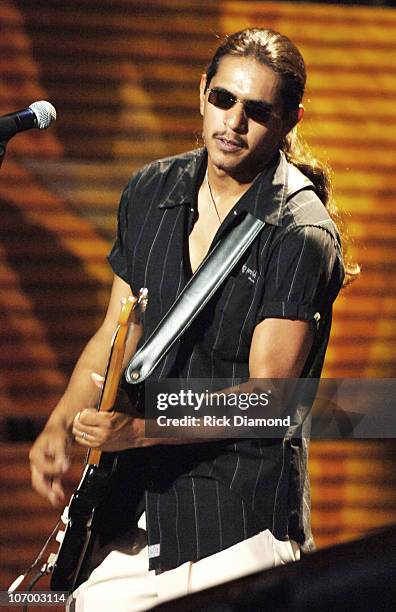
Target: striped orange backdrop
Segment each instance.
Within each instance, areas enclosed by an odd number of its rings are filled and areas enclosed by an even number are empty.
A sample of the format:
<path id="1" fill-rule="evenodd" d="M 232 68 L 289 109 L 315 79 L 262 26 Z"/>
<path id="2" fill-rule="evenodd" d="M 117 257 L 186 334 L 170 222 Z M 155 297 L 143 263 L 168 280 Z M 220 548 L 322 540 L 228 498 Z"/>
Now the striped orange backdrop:
<path id="1" fill-rule="evenodd" d="M 396 191 L 394 142 L 396 130 L 396 10 L 292 3 L 191 0 L 101 0 L 70 0 L 66 3 L 47 0 L 3 0 L 0 9 L 0 114 L 28 106 L 33 100 L 48 99 L 59 109 L 56 125 L 46 132 L 29 131 L 11 140 L 0 178 L 1 232 L 0 255 L 0 326 L 1 330 L 0 415 L 40 417 L 48 414 L 64 386 L 78 353 L 103 316 L 111 278 L 104 259 L 114 234 L 116 211 L 120 189 L 135 168 L 147 161 L 194 147 L 199 141 L 200 120 L 197 103 L 198 79 L 218 42 L 216 35 L 255 25 L 272 27 L 290 36 L 303 51 L 309 71 L 304 132 L 316 153 L 333 165 L 336 200 L 349 218 L 349 229 L 354 241 L 350 251 L 362 266 L 361 278 L 339 297 L 324 375 L 330 377 L 393 377 L 395 373 L 395 257 Z M 377 441 L 313 442 L 310 465 L 312 481 L 314 530 L 319 547 L 355 537 L 396 519 L 392 442 Z M 2 485 L 0 551 L 3 564 L 0 582 L 5 586 L 34 555 L 57 515 L 30 490 L 27 463 L 28 444 L 5 441 L 0 444 Z M 78 461 L 69 479 L 70 488 L 80 472 Z"/>

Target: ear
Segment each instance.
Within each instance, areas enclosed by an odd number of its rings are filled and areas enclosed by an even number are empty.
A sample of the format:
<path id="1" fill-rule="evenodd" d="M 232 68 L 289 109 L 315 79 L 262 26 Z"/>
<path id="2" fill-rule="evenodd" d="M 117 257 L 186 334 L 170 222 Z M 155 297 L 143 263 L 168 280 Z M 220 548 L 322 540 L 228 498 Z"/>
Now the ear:
<path id="1" fill-rule="evenodd" d="M 304 105 L 300 104 L 299 105 L 297 113 L 297 123 L 299 123 L 302 119 L 304 115 L 305 111 Z"/>
<path id="2" fill-rule="evenodd" d="M 206 79 L 206 74 L 202 74 L 201 76 L 200 83 L 200 113 L 202 117 L 204 113 L 205 99 L 205 90 L 207 78 Z"/>
<path id="3" fill-rule="evenodd" d="M 288 134 L 302 119 L 305 111 L 303 104 L 299 104 L 299 107 L 295 110 L 292 111 L 287 119 L 284 124 L 284 135 Z"/>

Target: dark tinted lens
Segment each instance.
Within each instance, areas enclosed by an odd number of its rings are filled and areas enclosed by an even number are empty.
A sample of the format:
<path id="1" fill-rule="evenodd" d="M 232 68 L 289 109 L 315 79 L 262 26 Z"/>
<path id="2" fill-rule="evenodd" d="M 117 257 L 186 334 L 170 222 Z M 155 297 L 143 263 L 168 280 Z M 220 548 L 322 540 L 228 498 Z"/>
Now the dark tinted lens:
<path id="1" fill-rule="evenodd" d="M 269 120 L 271 115 L 271 108 L 259 102 L 251 101 L 246 101 L 244 105 L 245 111 L 247 116 L 252 119 L 252 120 L 262 124 L 266 124 Z"/>
<path id="2" fill-rule="evenodd" d="M 231 108 L 235 104 L 236 100 L 234 96 L 229 92 L 223 90 L 211 89 L 208 96 L 208 101 L 215 106 L 222 109 L 227 110 Z"/>
<path id="3" fill-rule="evenodd" d="M 244 110 L 247 117 L 261 124 L 265 124 L 269 121 L 272 111 L 272 107 L 258 101 L 248 100 L 244 102 Z M 232 108 L 237 101 L 237 98 L 232 94 L 226 90 L 213 88 L 213 89 L 209 90 L 208 101 L 218 108 L 225 110 Z"/>

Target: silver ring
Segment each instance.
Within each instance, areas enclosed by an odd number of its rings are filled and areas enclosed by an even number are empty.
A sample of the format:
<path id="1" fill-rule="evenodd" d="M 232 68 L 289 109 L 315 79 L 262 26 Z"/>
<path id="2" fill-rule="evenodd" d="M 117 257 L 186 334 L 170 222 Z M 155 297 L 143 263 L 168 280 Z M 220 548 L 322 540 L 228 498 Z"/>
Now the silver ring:
<path id="1" fill-rule="evenodd" d="M 81 437 L 82 437 L 83 440 L 87 439 L 88 435 L 86 432 L 83 432 Z"/>

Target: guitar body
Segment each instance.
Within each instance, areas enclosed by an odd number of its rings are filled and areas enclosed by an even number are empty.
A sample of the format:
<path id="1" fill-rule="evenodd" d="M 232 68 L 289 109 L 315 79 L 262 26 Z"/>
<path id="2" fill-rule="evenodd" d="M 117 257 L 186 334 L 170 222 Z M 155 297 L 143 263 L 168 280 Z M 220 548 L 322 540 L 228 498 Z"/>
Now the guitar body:
<path id="1" fill-rule="evenodd" d="M 93 536 L 95 512 L 105 497 L 109 481 L 117 463 L 117 456 L 112 453 L 103 453 L 95 448 L 88 451 L 85 469 L 81 480 L 61 518 L 65 529 L 58 532 L 57 536 L 60 546 L 52 568 L 52 573 L 50 585 L 52 590 L 73 592 L 87 577 L 88 571 L 87 562 L 90 558 L 90 553 L 94 540 Z M 98 410 L 111 410 L 114 405 L 122 372 L 123 361 L 128 331 L 134 313 L 134 323 L 138 323 L 137 314 L 137 307 L 145 308 L 147 301 L 147 290 L 142 289 L 137 300 L 131 296 L 123 305 L 117 329 L 112 342 L 111 350 L 100 398 L 98 405 Z"/>
<path id="2" fill-rule="evenodd" d="M 104 467 L 103 457 L 99 465 L 87 465 L 80 483 L 72 497 L 65 512 L 66 528 L 61 537 L 61 544 L 56 561 L 53 567 L 50 586 L 53 591 L 73 591 L 86 579 L 84 561 L 89 556 L 90 548 L 93 543 L 92 532 L 95 511 L 100 505 L 105 496 L 109 480 L 115 465 Z"/>

